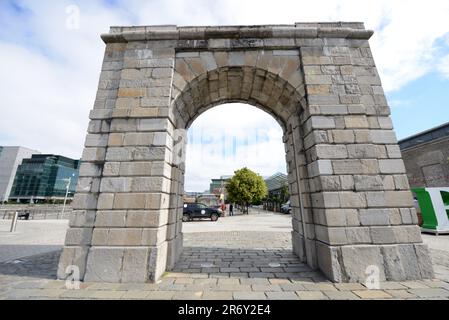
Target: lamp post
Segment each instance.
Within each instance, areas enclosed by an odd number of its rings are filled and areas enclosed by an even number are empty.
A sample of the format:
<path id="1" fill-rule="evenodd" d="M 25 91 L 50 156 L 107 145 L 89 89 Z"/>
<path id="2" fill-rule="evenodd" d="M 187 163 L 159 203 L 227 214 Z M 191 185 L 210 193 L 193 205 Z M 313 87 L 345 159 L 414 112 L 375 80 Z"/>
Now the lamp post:
<path id="1" fill-rule="evenodd" d="M 66 189 L 66 193 L 65 195 L 63 207 L 61 215 L 62 219 L 65 211 L 65 209 L 67 200 L 70 186 L 72 178 L 73 177 L 76 175 L 72 174 L 72 177 L 67 178 L 69 179 L 64 179 L 62 180 L 67 181 Z"/>

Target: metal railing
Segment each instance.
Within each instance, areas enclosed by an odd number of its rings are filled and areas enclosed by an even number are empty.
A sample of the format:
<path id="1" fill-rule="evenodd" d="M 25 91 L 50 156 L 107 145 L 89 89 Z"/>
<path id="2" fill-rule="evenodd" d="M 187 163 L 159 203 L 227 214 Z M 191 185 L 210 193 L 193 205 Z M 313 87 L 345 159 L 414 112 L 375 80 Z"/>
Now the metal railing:
<path id="1" fill-rule="evenodd" d="M 72 208 L 68 207 L 65 210 L 63 214 L 62 210 L 62 206 L 42 206 L 36 207 L 28 206 L 30 207 L 22 206 L 4 206 L 0 208 L 0 219 L 6 220 L 10 220 L 14 218 L 16 211 L 18 214 L 18 218 L 25 217 L 29 220 L 48 220 L 46 219 L 57 220 L 63 219 L 65 220 L 70 218 L 72 212 Z"/>

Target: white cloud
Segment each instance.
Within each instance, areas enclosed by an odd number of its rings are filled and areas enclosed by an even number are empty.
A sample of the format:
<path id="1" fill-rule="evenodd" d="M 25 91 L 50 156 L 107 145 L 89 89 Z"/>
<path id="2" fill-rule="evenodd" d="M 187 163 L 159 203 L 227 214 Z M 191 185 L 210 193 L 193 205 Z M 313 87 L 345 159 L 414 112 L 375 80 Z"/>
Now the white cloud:
<path id="1" fill-rule="evenodd" d="M 47 153 L 54 153 L 76 158 L 81 157 L 88 121 L 89 112 L 94 102 L 104 50 L 99 34 L 108 31 L 110 24 L 128 23 L 109 10 L 104 10 L 100 5 L 87 3 L 81 7 L 81 22 L 79 31 L 66 29 L 66 8 L 70 1 L 50 2 L 22 1 L 21 5 L 27 7 L 30 13 L 25 23 L 17 21 L 11 16 L 5 23 L 9 28 L 8 32 L 14 35 L 14 42 L 0 40 L 0 59 L 5 62 L 0 70 L 0 85 L 2 89 L 2 98 L 0 124 L 2 130 L 0 134 L 1 139 L 0 144 L 7 145 L 21 145 Z"/>
<path id="2" fill-rule="evenodd" d="M 252 106 L 244 104 L 225 104 L 216 107 L 206 112 L 196 119 L 189 131 L 189 142 L 187 150 L 186 169 L 186 191 L 203 191 L 208 188 L 211 178 L 217 178 L 223 175 L 232 175 L 234 171 L 246 166 L 263 176 L 269 176 L 277 172 L 286 172 L 284 144 L 282 142 L 282 129 L 272 116 Z M 200 143 L 205 140 L 209 143 Z"/>
<path id="3" fill-rule="evenodd" d="M 379 71 L 386 91 L 397 90 L 412 81 L 435 69 L 435 62 L 437 55 L 436 40 L 449 34 L 449 0 L 430 0 L 426 2 L 418 0 L 392 0 L 369 1 L 349 0 L 337 1 L 331 0 L 315 1 L 263 0 L 251 1 L 229 0 L 222 3 L 223 7 L 222 11 L 226 13 L 227 23 L 236 24 L 258 24 L 277 23 L 281 24 L 305 21 L 360 21 L 365 22 L 366 27 L 374 30 L 375 34 L 370 42 Z"/>
<path id="4" fill-rule="evenodd" d="M 257 24 L 289 24 L 302 21 L 364 21 L 367 27 L 376 31 L 370 42 L 386 92 L 398 90 L 410 82 L 430 72 L 439 72 L 449 77 L 449 56 L 443 56 L 449 45 L 449 0 L 429 0 L 425 2 L 414 0 L 379 1 L 287 0 L 220 0 L 216 1 L 202 0 L 145 1 L 133 0 L 124 2 L 112 1 L 39 1 L 23 0 L 17 2 L 29 11 L 25 19 L 6 9 L 6 2 L 0 4 L 0 58 L 3 63 L 0 72 L 0 83 L 2 94 L 0 125 L 0 144 L 25 146 L 49 153 L 57 153 L 76 158 L 80 157 L 88 121 L 88 114 L 93 105 L 104 48 L 98 35 L 108 31 L 110 25 L 138 25 L 167 24 L 190 25 Z M 223 113 L 210 120 L 217 131 L 229 129 L 238 137 L 246 135 L 238 126 L 252 128 L 258 125 L 267 129 L 280 130 L 278 125 L 268 115 L 268 123 L 259 119 L 259 113 L 243 108 L 236 113 Z M 235 163 L 231 161 L 221 161 L 209 171 L 192 155 L 191 176 L 214 176 L 231 173 L 247 159 L 242 159 L 240 151 Z M 277 144 L 259 145 L 270 152 L 270 157 L 277 157 L 261 174 L 268 175 L 285 167 L 283 147 L 279 137 Z M 66 7 L 76 2 L 80 9 L 80 30 L 70 30 L 66 28 L 67 16 Z M 207 127 L 207 123 L 202 124 L 199 118 L 195 125 Z M 246 122 L 235 121 L 238 117 Z"/>
<path id="5" fill-rule="evenodd" d="M 441 73 L 446 77 L 449 78 L 449 55 L 443 57 L 438 64 L 438 68 Z"/>

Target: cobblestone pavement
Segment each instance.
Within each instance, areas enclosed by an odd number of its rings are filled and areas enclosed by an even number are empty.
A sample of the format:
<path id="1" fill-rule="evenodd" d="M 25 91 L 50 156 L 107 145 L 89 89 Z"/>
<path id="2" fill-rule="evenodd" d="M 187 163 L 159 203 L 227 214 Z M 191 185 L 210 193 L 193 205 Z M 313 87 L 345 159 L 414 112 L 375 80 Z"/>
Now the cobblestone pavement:
<path id="1" fill-rule="evenodd" d="M 436 278 L 444 281 L 449 282 L 449 252 L 441 250 L 431 249 L 431 255 L 432 261 L 434 268 L 435 276 Z"/>
<path id="2" fill-rule="evenodd" d="M 449 282 L 439 280 L 431 280 L 381 283 L 381 290 L 368 290 L 363 284 L 334 284 L 326 280 L 319 272 L 313 271 L 299 261 L 291 252 L 290 234 L 282 232 L 207 232 L 205 233 L 185 234 L 185 250 L 173 272 L 167 272 L 159 284 L 128 284 L 82 283 L 80 290 L 67 290 L 64 281 L 51 280 L 56 277 L 56 267 L 60 251 L 42 254 L 6 263 L 0 263 L 0 299 L 145 299 L 172 300 L 183 299 L 192 300 L 196 299 L 211 300 L 280 299 L 284 300 L 325 299 L 449 299 Z M 447 266 L 447 256 L 442 252 L 435 254 L 433 250 L 434 262 L 441 263 L 441 267 Z"/>

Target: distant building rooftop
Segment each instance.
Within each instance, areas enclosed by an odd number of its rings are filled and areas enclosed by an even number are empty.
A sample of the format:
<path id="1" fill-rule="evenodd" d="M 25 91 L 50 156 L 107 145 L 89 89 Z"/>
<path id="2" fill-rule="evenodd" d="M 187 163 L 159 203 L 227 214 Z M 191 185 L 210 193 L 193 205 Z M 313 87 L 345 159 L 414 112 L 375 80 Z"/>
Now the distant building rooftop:
<path id="1" fill-rule="evenodd" d="M 434 128 L 425 131 L 399 141 L 400 148 L 403 150 L 425 143 L 431 142 L 445 137 L 449 137 L 449 122 Z"/>
<path id="2" fill-rule="evenodd" d="M 286 175 L 282 173 L 276 173 L 276 174 L 266 179 L 265 180 L 268 190 L 269 191 L 277 190 L 288 184 L 288 179 Z"/>
<path id="3" fill-rule="evenodd" d="M 211 179 L 213 181 L 222 181 L 229 180 L 234 176 L 230 175 L 224 175 L 219 178 Z"/>

